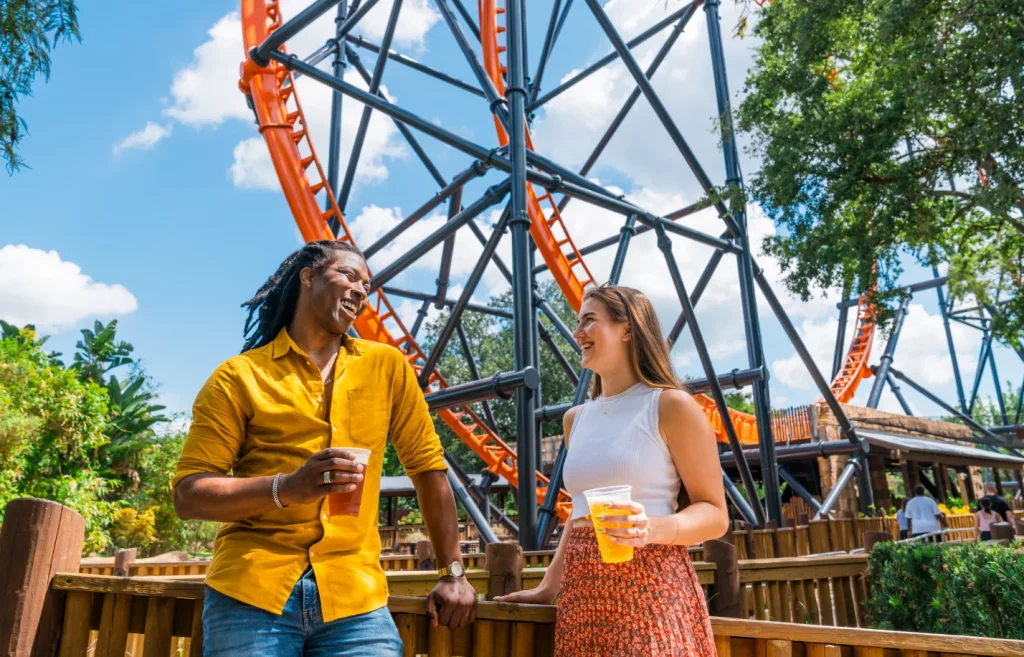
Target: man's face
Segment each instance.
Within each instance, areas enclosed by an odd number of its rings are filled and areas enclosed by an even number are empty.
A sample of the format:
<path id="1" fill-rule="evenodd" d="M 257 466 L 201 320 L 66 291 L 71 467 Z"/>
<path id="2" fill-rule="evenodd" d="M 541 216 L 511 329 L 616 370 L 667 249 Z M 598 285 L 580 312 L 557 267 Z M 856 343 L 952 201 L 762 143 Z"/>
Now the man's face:
<path id="1" fill-rule="evenodd" d="M 309 268 L 302 270 L 303 286 L 308 285 L 312 311 L 321 327 L 330 333 L 340 335 L 346 333 L 359 313 L 365 309 L 370 288 L 368 268 L 363 258 L 354 253 L 338 250 L 333 261 L 327 264 L 322 272 L 318 273 Z"/>

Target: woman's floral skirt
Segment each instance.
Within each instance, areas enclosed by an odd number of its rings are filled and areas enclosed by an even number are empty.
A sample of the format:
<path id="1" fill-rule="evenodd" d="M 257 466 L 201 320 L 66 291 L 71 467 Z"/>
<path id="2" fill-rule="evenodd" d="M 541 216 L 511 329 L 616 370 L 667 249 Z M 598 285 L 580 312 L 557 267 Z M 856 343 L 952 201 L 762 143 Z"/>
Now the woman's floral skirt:
<path id="1" fill-rule="evenodd" d="M 594 530 L 588 527 L 571 528 L 557 613 L 555 651 L 556 657 L 684 657 L 716 657 L 715 644 L 705 597 L 685 546 L 652 545 L 635 549 L 633 561 L 619 564 L 606 564 L 601 560 Z"/>

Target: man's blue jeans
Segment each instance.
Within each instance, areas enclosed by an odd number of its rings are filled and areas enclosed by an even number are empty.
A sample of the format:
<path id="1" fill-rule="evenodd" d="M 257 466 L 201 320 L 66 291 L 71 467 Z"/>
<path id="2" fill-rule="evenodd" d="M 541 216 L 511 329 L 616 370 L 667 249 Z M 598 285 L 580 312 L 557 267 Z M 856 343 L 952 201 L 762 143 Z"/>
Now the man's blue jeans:
<path id="1" fill-rule="evenodd" d="M 204 657 L 402 657 L 403 644 L 387 608 L 327 623 L 323 621 L 317 586 L 312 569 L 308 569 L 295 585 L 281 616 L 239 601 L 206 587 L 203 613 Z"/>

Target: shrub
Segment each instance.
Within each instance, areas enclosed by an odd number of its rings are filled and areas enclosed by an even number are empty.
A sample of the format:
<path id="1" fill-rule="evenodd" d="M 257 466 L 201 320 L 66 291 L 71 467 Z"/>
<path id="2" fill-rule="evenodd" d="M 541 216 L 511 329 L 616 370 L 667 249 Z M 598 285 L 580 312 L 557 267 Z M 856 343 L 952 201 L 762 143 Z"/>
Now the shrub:
<path id="1" fill-rule="evenodd" d="M 878 629 L 1020 639 L 1024 639 L 1024 553 L 1011 547 L 976 543 L 954 544 L 906 544 L 882 543 L 875 546 L 869 560 L 869 597 L 865 604 L 873 627 Z"/>

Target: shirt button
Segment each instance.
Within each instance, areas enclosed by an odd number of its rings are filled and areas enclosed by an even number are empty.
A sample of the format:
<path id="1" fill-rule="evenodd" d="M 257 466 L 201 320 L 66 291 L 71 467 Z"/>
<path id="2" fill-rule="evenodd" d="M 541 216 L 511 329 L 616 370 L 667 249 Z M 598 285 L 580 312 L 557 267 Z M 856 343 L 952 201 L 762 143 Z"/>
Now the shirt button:
<path id="1" fill-rule="evenodd" d="M 331 428 L 332 432 L 336 432 L 336 427 L 332 426 Z"/>
<path id="2" fill-rule="evenodd" d="M 323 514 L 322 517 L 323 520 L 326 521 L 328 520 L 328 516 L 327 514 Z"/>
<path id="3" fill-rule="evenodd" d="M 323 398 L 322 397 L 318 397 L 316 401 L 319 403 L 321 403 L 323 402 Z"/>
<path id="4" fill-rule="evenodd" d="M 311 551 L 309 553 L 311 557 L 314 556 L 315 556 L 315 554 L 313 550 L 309 550 Z"/>

